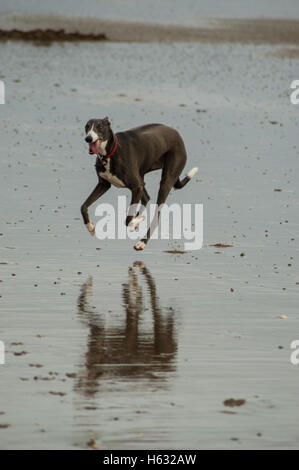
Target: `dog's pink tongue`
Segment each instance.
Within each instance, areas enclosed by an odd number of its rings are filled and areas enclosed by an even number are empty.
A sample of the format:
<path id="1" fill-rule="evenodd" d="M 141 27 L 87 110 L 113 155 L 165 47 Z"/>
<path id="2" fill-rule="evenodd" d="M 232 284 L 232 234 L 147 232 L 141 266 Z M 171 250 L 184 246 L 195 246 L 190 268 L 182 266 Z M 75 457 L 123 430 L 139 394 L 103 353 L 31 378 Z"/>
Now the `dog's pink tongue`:
<path id="1" fill-rule="evenodd" d="M 89 154 L 96 154 L 97 152 L 96 146 L 96 142 L 92 142 L 94 143 L 90 143 L 89 146 Z"/>

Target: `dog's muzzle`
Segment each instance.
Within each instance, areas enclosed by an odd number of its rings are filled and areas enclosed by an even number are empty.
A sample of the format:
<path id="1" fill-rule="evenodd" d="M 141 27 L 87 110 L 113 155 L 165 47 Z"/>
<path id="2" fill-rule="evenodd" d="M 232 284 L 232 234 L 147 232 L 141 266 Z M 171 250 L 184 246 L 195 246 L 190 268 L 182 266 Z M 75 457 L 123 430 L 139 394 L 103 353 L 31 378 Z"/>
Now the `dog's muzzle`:
<path id="1" fill-rule="evenodd" d="M 102 139 L 98 136 L 93 137 L 93 136 L 89 134 L 89 135 L 86 136 L 85 140 L 89 145 L 89 154 L 91 155 L 96 154 L 96 155 L 98 154 L 100 150 L 100 146 L 102 142 Z"/>
<path id="2" fill-rule="evenodd" d="M 89 145 L 89 154 L 92 155 L 94 154 L 98 154 L 99 150 L 99 146 L 101 142 L 101 141 L 100 137 L 93 131 L 91 131 L 86 135 L 85 140 Z"/>
<path id="3" fill-rule="evenodd" d="M 92 139 L 93 140 L 91 136 L 92 135 L 87 135 L 85 139 L 86 142 L 88 143 L 92 143 Z"/>

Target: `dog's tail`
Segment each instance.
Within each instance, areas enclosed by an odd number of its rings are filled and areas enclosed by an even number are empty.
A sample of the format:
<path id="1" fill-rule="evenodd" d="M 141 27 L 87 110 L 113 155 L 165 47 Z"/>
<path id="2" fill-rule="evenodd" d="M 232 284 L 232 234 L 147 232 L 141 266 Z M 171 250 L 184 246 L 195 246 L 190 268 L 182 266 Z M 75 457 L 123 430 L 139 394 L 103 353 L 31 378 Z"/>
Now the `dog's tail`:
<path id="1" fill-rule="evenodd" d="M 175 190 L 176 189 L 180 189 L 184 187 L 191 179 L 197 172 L 198 171 L 198 167 L 194 167 L 194 168 L 190 170 L 187 174 L 182 180 L 178 179 L 174 185 Z"/>

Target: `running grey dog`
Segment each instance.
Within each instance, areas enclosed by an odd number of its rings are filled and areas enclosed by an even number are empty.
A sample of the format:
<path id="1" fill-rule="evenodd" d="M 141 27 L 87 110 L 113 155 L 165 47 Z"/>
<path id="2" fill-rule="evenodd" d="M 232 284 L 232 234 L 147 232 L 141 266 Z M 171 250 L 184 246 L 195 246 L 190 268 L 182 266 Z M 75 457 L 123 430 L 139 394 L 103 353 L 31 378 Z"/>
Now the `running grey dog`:
<path id="1" fill-rule="evenodd" d="M 194 167 L 181 181 L 180 176 L 186 162 L 187 157 L 184 142 L 177 130 L 162 124 L 149 124 L 138 127 L 114 134 L 111 128 L 109 120 L 106 116 L 104 119 L 90 119 L 85 126 L 85 140 L 89 145 L 89 154 L 97 154 L 95 166 L 99 181 L 97 185 L 81 207 L 81 212 L 88 231 L 94 236 L 95 228 L 89 217 L 88 207 L 107 191 L 112 185 L 130 189 L 132 194 L 130 206 L 137 205 L 140 201 L 144 209 L 150 198 L 145 188 L 144 175 L 155 170 L 162 169 L 162 175 L 157 200 L 157 207 L 160 208 L 165 202 L 169 193 L 172 188 L 179 189 L 183 188 L 199 169 Z M 158 208 L 154 223 L 149 229 L 145 237 L 134 245 L 135 250 L 143 250 L 157 225 L 160 212 Z M 134 230 L 144 218 L 141 213 L 133 214 L 129 211 L 125 224 Z"/>

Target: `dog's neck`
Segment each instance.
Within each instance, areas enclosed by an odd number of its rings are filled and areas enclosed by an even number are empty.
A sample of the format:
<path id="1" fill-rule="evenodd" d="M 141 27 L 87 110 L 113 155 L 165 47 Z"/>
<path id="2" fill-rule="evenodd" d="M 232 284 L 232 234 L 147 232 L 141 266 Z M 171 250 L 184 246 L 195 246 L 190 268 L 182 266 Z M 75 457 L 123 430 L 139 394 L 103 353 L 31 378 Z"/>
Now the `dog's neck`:
<path id="1" fill-rule="evenodd" d="M 100 145 L 100 149 L 99 154 L 101 156 L 106 156 L 107 154 L 106 148 L 107 146 L 108 140 L 104 141 L 102 141 Z"/>
<path id="2" fill-rule="evenodd" d="M 108 158 L 113 155 L 116 149 L 118 143 L 118 139 L 117 138 L 114 134 L 112 130 L 110 136 L 108 140 L 102 142 L 100 147 L 101 147 L 99 154 L 101 157 Z"/>

